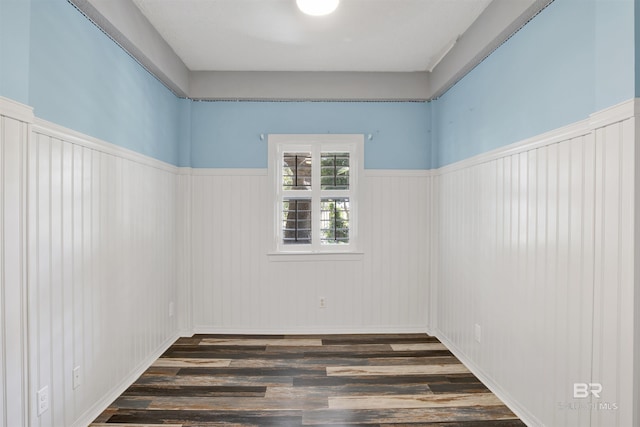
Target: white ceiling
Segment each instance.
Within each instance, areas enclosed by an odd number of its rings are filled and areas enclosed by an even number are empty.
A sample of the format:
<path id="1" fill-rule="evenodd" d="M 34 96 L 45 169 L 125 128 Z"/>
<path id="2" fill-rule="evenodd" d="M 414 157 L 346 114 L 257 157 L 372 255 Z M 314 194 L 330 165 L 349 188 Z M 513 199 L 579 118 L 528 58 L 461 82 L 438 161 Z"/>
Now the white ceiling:
<path id="1" fill-rule="evenodd" d="M 333 16 L 311 18 L 298 11 L 294 0 L 68 0 L 177 96 L 200 100 L 324 100 L 425 101 L 439 97 L 554 0 L 343 0 Z"/>
<path id="2" fill-rule="evenodd" d="M 409 72 L 430 70 L 457 38 L 465 32 L 492 0 L 343 0 L 334 14 L 323 17 L 309 17 L 298 11 L 294 0 L 132 0 L 190 71 L 346 71 Z"/>

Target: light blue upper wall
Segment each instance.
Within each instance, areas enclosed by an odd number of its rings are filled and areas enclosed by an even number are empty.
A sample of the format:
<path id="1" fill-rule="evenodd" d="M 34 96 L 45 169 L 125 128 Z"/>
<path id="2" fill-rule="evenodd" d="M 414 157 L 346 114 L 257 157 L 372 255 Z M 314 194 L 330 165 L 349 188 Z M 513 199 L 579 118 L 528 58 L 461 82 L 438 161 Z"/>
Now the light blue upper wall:
<path id="1" fill-rule="evenodd" d="M 402 169 L 428 169 L 431 162 L 430 105 L 423 103 L 378 103 L 356 102 L 319 103 L 305 102 L 286 103 L 274 102 L 195 102 L 177 98 L 65 0 L 2 0 L 2 23 L 16 23 L 12 26 L 3 25 L 2 34 L 9 31 L 16 42 L 10 50 L 4 48 L 0 53 L 4 64 L 13 51 L 23 53 L 21 61 L 9 69 L 14 75 L 5 77 L 4 66 L 0 94 L 33 106 L 36 116 L 178 166 L 236 168 L 264 168 L 267 164 L 266 144 L 258 139 L 260 133 L 364 133 L 373 135 L 373 140 L 367 142 L 365 152 L 365 166 L 369 168 Z M 10 13 L 5 13 L 7 2 L 13 3 Z"/>
<path id="2" fill-rule="evenodd" d="M 404 102 L 208 102 L 193 102 L 191 115 L 192 125 L 191 166 L 200 168 L 267 168 L 267 143 L 259 138 L 260 134 L 328 133 L 349 133 L 372 134 L 374 139 L 365 141 L 365 167 L 371 169 L 428 169 L 431 161 L 430 114 L 431 104 Z"/>
<path id="3" fill-rule="evenodd" d="M 596 112 L 621 102 L 629 100 L 635 97 L 636 58 L 635 53 L 635 12 L 637 0 L 587 0 L 587 4 L 593 4 L 595 9 L 595 41 L 594 52 L 595 74 L 594 82 L 595 94 L 594 108 L 592 112 Z M 579 0 L 571 0 L 575 3 Z"/>
<path id="4" fill-rule="evenodd" d="M 182 137 L 179 119 L 184 104 L 126 53 L 67 2 L 60 0 L 32 0 L 30 79 L 29 104 L 34 107 L 36 116 L 172 164 L 178 164 L 178 144 Z"/>
<path id="5" fill-rule="evenodd" d="M 439 167 L 582 120 L 597 111 L 635 97 L 634 20 L 634 0 L 556 0 L 444 95 L 433 103 L 432 113 L 435 147 L 435 167 Z"/>
<path id="6" fill-rule="evenodd" d="M 557 0 L 438 100 L 431 103 L 362 103 L 194 102 L 177 98 L 64 0 L 0 0 L 0 95 L 34 106 L 37 116 L 175 165 L 199 167 L 266 167 L 266 145 L 257 138 L 260 133 L 372 133 L 375 139 L 366 143 L 366 167 L 388 169 L 427 169 L 441 166 L 581 120 L 596 111 L 640 95 L 640 55 L 635 55 L 640 45 L 640 12 L 632 0 Z"/>
<path id="7" fill-rule="evenodd" d="M 177 166 L 182 167 L 190 167 L 191 163 L 191 114 L 193 101 L 189 99 L 179 99 L 180 106 L 179 117 L 178 116 L 179 129 L 181 129 L 181 138 L 178 142 L 178 159 Z"/>
<path id="8" fill-rule="evenodd" d="M 65 0 L 1 0 L 1 33 L 2 39 L 0 89 L 1 95 L 32 106 L 37 117 L 175 165 L 179 162 L 179 143 L 185 139 L 180 118 L 188 107 L 188 101 L 180 100 Z"/>
<path id="9" fill-rule="evenodd" d="M 30 23 L 31 0 L 0 0 L 0 95 L 28 105 L 29 89 L 29 81 L 28 77 L 29 63 Z"/>

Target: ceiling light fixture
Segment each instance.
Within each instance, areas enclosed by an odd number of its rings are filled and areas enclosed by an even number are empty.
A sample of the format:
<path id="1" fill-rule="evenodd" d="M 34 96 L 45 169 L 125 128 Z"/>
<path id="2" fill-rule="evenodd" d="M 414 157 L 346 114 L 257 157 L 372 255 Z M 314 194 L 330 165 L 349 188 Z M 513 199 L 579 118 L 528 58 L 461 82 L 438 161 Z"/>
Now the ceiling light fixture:
<path id="1" fill-rule="evenodd" d="M 335 11 L 339 4 L 339 0 L 296 0 L 297 5 L 300 10 L 304 13 L 308 15 L 315 16 L 320 16 L 327 15 Z"/>

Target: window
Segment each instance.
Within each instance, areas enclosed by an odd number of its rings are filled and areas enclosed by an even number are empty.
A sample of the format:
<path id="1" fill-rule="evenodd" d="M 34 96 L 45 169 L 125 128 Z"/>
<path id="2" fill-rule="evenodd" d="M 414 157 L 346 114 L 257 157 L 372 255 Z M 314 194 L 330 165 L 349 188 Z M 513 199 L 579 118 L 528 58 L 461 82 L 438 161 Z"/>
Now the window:
<path id="1" fill-rule="evenodd" d="M 269 172 L 273 186 L 274 238 L 274 249 L 279 252 L 351 252 L 355 250 L 357 239 L 357 212 L 358 180 L 359 172 L 362 167 L 363 135 L 326 135 L 269 135 Z"/>

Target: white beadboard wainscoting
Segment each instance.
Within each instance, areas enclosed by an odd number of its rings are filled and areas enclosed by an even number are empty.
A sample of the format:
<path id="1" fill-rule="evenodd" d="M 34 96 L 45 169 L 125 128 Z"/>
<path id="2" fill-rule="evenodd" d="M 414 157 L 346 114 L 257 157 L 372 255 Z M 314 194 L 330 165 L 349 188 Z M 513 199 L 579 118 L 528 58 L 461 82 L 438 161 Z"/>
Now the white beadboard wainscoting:
<path id="1" fill-rule="evenodd" d="M 27 332 L 27 305 L 25 259 L 25 228 L 24 207 L 25 169 L 24 154 L 30 131 L 30 124 L 33 120 L 32 109 L 0 97 L 0 382 L 0 426 L 26 426 L 28 417 Z"/>
<path id="2" fill-rule="evenodd" d="M 178 168 L 34 118 L 30 108 L 0 97 L 0 378 L 0 423 L 4 426 L 83 426 L 88 424 L 178 336 L 202 332 L 270 333 L 313 333 L 427 331 L 436 335 L 531 426 L 629 426 L 639 423 L 640 293 L 636 290 L 638 258 L 636 218 L 640 210 L 636 184 L 640 153 L 636 149 L 638 100 L 631 101 L 593 115 L 590 119 L 435 171 L 366 170 L 361 181 L 359 253 L 350 255 L 286 256 L 272 255 L 268 176 L 265 169 L 200 169 Z M 601 398 L 573 398 L 573 383 L 602 384 Z M 46 387 L 50 408 L 38 416 L 37 392 Z M 80 380 L 74 389 L 73 370 L 80 367 Z"/>
<path id="3" fill-rule="evenodd" d="M 47 385 L 51 409 L 39 416 L 35 407 L 30 410 L 32 426 L 66 426 L 86 424 L 111 401 L 177 337 L 176 316 L 169 316 L 170 304 L 176 301 L 175 238 L 175 216 L 176 194 L 174 168 L 72 133 L 48 123 L 40 122 L 34 127 L 27 149 L 27 167 L 28 237 L 30 384 L 31 395 Z M 73 372 L 76 367 L 80 368 L 81 384 L 74 387 Z"/>
<path id="4" fill-rule="evenodd" d="M 0 99 L 0 171 L 2 194 L 0 325 L 2 329 L 0 417 L 2 426 L 86 426 L 177 338 L 177 316 L 169 314 L 170 304 L 177 302 L 176 269 L 176 168 L 37 119 L 19 111 L 7 99 Z M 39 415 L 36 394 L 43 389 L 48 397 L 48 409 Z M 79 377 L 74 381 L 74 368 L 79 368 Z"/>
<path id="5" fill-rule="evenodd" d="M 435 179 L 433 230 L 437 230 L 432 295 L 437 302 L 431 318 L 433 331 L 531 426 L 637 426 L 632 409 L 640 397 L 634 387 L 639 354 L 636 346 L 639 308 L 634 269 L 634 222 L 636 167 L 634 101 L 595 115 L 589 120 L 441 169 Z M 601 383 L 600 399 L 574 398 L 574 383 Z"/>
<path id="6" fill-rule="evenodd" d="M 236 170 L 193 170 L 191 222 L 193 240 L 191 253 L 192 277 L 193 324 L 195 332 L 276 333 L 318 333 L 408 331 L 424 331 L 426 326 L 428 285 L 428 260 L 429 193 L 425 190 L 431 177 L 427 171 L 386 171 L 366 170 L 361 182 L 359 240 L 358 254 L 338 255 L 270 255 L 272 228 L 269 201 L 270 188 L 266 169 Z M 326 300 L 326 308 L 319 307 L 320 297 Z"/>
<path id="7" fill-rule="evenodd" d="M 192 244 L 191 213 L 192 209 L 191 186 L 191 168 L 178 168 L 176 179 L 176 211 L 175 215 L 176 245 L 176 257 L 174 261 L 176 270 L 176 309 L 178 333 L 182 336 L 192 336 L 193 332 L 193 326 L 192 303 L 193 299 L 191 290 L 192 286 Z"/>

